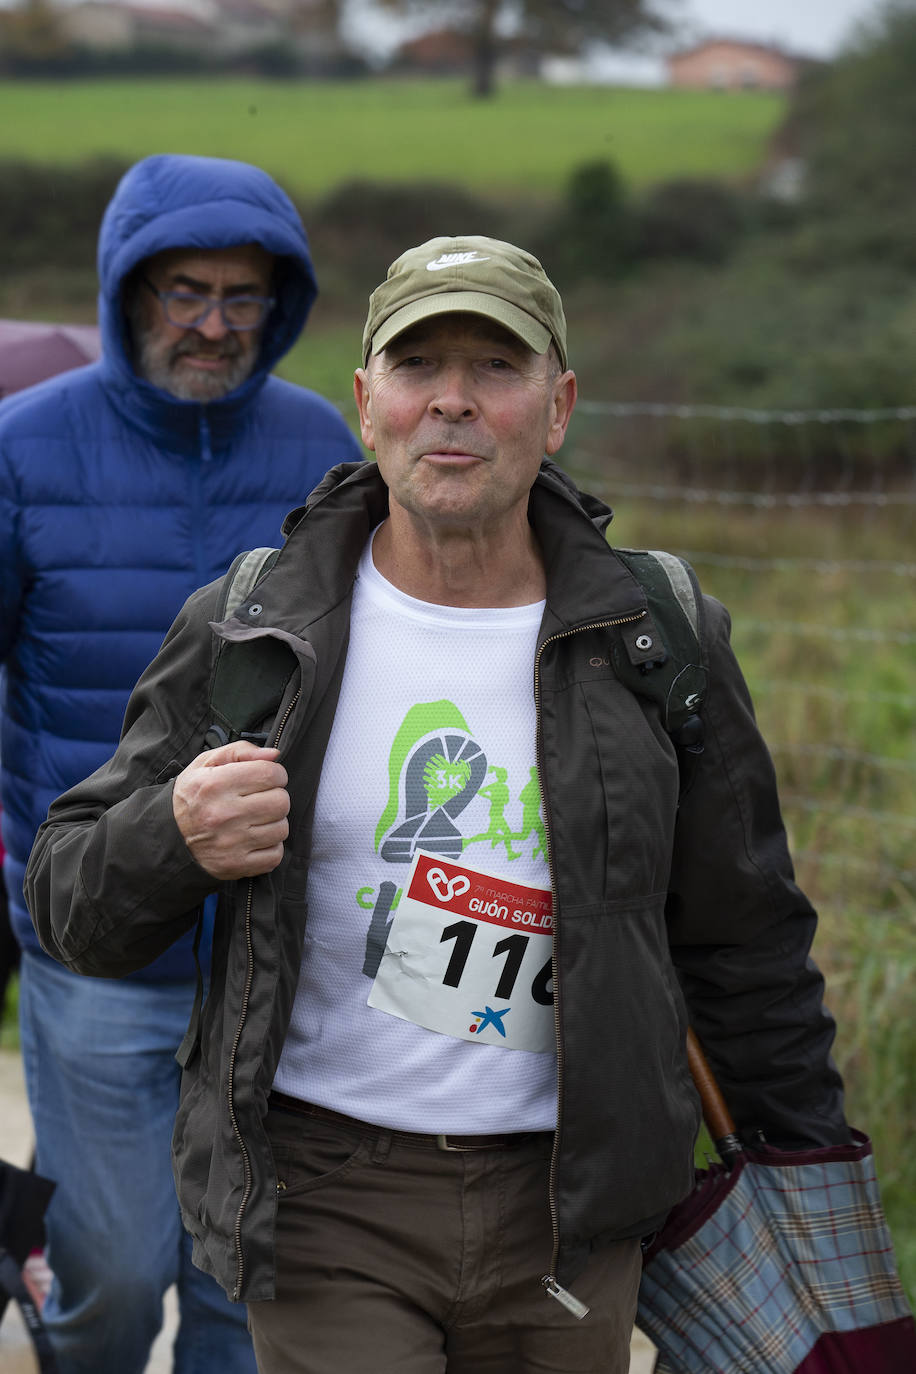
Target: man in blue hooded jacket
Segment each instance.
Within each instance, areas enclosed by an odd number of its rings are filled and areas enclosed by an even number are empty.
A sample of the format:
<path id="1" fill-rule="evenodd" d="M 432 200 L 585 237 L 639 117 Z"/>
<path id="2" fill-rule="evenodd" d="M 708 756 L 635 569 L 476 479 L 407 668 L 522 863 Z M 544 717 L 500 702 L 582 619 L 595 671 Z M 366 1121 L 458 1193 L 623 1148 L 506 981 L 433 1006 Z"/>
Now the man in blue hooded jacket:
<path id="1" fill-rule="evenodd" d="M 162 1320 L 162 1293 L 177 1282 L 181 1316 L 174 1361 L 175 1374 L 247 1374 L 255 1368 L 243 1308 L 230 1305 L 214 1281 L 192 1266 L 174 1194 L 168 1151 L 180 1084 L 175 1054 L 190 1015 L 197 979 L 193 945 L 185 940 L 129 981 L 85 980 L 67 972 L 40 951 L 23 901 L 22 878 L 33 839 L 52 799 L 104 763 L 115 749 L 129 692 L 188 594 L 221 573 L 241 549 L 277 541 L 283 517 L 334 464 L 362 456 L 337 410 L 319 396 L 269 375 L 305 325 L 317 289 L 305 232 L 290 199 L 262 170 L 234 161 L 162 154 L 139 161 L 123 178 L 104 216 L 98 245 L 102 360 L 19 393 L 0 406 L 0 664 L 4 664 L 0 787 L 12 921 L 23 950 L 20 998 L 22 1046 L 36 1137 L 36 1167 L 58 1183 L 47 1217 L 48 1257 L 55 1279 L 44 1312 L 62 1374 L 141 1374 Z"/>

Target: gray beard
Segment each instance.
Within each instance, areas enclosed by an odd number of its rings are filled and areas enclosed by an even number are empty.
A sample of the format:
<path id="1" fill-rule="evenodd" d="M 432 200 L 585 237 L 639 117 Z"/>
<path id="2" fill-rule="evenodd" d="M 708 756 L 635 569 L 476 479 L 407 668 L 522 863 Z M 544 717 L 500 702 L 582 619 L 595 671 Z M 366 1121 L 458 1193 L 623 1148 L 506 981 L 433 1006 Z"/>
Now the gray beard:
<path id="1" fill-rule="evenodd" d="M 137 341 L 135 352 L 135 368 L 146 381 L 181 400 L 205 402 L 220 399 L 238 387 L 251 375 L 256 359 L 256 353 L 247 355 L 239 353 L 231 357 L 228 369 L 221 376 L 212 376 L 205 373 L 191 374 L 174 367 L 175 359 L 188 351 L 192 351 L 192 343 L 189 338 L 187 348 L 180 343 L 163 352 L 161 345 L 157 345 L 148 332 L 141 332 Z M 223 343 L 223 353 L 231 354 L 241 346 L 231 334 Z"/>

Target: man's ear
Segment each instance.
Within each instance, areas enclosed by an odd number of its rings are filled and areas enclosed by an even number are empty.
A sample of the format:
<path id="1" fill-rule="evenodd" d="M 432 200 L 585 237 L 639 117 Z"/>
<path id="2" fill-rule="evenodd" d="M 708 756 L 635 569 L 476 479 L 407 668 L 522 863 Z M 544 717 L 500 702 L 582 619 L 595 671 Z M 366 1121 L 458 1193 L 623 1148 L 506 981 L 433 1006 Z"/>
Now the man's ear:
<path id="1" fill-rule="evenodd" d="M 364 368 L 357 368 L 354 374 L 354 396 L 360 419 L 360 431 L 363 444 L 371 451 L 375 450 L 373 430 L 371 416 L 371 404 L 370 385 L 368 375 Z"/>
<path id="2" fill-rule="evenodd" d="M 548 456 L 553 456 L 561 447 L 564 441 L 568 425 L 576 403 L 577 395 L 577 381 L 574 372 L 568 370 L 556 379 L 553 388 L 552 414 L 545 447 Z"/>

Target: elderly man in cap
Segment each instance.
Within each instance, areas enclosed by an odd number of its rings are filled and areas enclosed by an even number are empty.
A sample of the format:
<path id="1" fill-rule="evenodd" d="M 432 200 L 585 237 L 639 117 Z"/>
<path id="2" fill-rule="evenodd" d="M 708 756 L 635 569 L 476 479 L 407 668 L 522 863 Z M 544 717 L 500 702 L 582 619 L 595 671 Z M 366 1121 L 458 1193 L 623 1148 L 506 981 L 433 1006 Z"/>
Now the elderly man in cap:
<path id="1" fill-rule="evenodd" d="M 577 398 L 560 298 L 536 258 L 490 238 L 436 239 L 401 256 L 371 298 L 355 389 L 364 439 L 378 463 L 339 467 L 288 520 L 280 557 L 221 624 L 219 583 L 192 596 L 134 696 L 114 762 L 55 804 L 33 850 L 26 889 L 44 947 L 79 972 L 126 974 L 186 931 L 195 905 L 219 890 L 213 981 L 187 1067 L 173 1153 L 185 1223 L 195 1237 L 195 1259 L 247 1305 L 261 1374 L 626 1373 L 643 1238 L 690 1188 L 698 1108 L 685 1061 L 686 997 L 745 1131 L 762 1127 L 773 1143 L 847 1139 L 819 973 L 805 960 L 815 915 L 793 882 L 771 771 L 717 603 L 706 603 L 710 693 L 706 746 L 685 794 L 657 702 L 625 685 L 612 667 L 626 631 L 647 621 L 646 593 L 603 534 L 611 512 L 577 490 L 554 463 Z M 205 752 L 214 632 L 223 654 L 286 655 L 263 744 L 239 737 Z"/>

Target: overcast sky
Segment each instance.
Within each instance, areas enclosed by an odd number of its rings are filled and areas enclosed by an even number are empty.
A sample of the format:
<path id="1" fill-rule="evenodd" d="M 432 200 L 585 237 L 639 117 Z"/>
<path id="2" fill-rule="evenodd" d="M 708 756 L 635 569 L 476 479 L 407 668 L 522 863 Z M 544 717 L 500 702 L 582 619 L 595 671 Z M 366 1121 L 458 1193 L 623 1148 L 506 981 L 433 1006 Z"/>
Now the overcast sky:
<path id="1" fill-rule="evenodd" d="M 702 0 L 682 0 L 673 10 L 695 26 L 698 33 L 719 33 L 778 42 L 781 46 L 812 56 L 830 57 L 859 20 L 870 17 L 881 7 L 880 0 L 761 0 Z"/>

